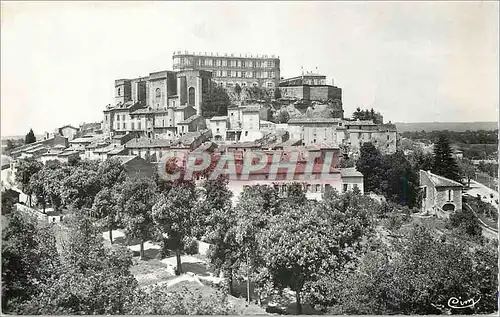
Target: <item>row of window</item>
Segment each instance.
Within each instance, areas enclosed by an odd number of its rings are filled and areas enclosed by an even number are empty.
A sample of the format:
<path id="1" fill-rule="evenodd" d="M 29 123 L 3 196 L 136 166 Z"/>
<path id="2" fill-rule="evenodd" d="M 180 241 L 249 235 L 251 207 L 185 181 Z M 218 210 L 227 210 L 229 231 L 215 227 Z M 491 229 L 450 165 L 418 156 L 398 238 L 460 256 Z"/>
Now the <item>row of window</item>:
<path id="1" fill-rule="evenodd" d="M 276 73 L 273 71 L 268 72 L 264 71 L 263 72 L 253 71 L 254 72 L 250 71 L 220 70 L 216 70 L 214 71 L 213 72 L 213 76 L 216 77 L 224 77 L 245 78 L 269 78 L 273 79 L 276 77 Z"/>
<path id="2" fill-rule="evenodd" d="M 250 86 L 250 84 L 250 83 L 244 82 L 221 82 L 217 84 L 221 87 L 230 87 L 228 88 L 235 87 L 237 83 L 240 87 L 242 87 Z M 267 88 L 272 88 L 274 87 L 274 83 L 272 82 L 267 82 L 266 85 Z M 254 87 L 259 87 L 259 83 L 257 82 L 253 82 L 251 85 Z"/>
<path id="3" fill-rule="evenodd" d="M 302 184 L 302 189 L 304 193 L 324 193 L 327 188 L 331 188 L 331 184 Z M 286 194 L 288 189 L 288 185 L 286 184 L 278 185 L 280 184 L 276 184 L 272 186 L 281 194 Z M 343 192 L 347 192 L 349 188 L 349 184 L 343 184 Z M 354 188 L 358 188 L 358 184 L 352 184 L 353 189 Z M 243 186 L 246 188 L 250 188 L 252 186 L 248 185 Z"/>
<path id="4" fill-rule="evenodd" d="M 178 64 L 181 66 L 198 66 L 221 67 L 226 67 L 249 68 L 258 68 L 265 67 L 272 68 L 278 65 L 272 60 L 268 61 L 250 60 L 213 59 L 209 58 L 204 59 L 202 58 L 197 59 L 181 57 L 175 57 L 174 60 L 174 65 Z"/>

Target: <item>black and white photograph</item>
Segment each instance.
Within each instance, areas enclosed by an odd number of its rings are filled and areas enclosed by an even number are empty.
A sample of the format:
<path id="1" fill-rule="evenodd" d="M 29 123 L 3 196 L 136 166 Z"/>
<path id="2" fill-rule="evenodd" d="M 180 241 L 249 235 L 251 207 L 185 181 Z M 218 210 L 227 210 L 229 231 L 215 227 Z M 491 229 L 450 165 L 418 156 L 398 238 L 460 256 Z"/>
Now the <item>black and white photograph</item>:
<path id="1" fill-rule="evenodd" d="M 1 315 L 498 315 L 499 133 L 499 1 L 1 1 L 1 117 Z"/>

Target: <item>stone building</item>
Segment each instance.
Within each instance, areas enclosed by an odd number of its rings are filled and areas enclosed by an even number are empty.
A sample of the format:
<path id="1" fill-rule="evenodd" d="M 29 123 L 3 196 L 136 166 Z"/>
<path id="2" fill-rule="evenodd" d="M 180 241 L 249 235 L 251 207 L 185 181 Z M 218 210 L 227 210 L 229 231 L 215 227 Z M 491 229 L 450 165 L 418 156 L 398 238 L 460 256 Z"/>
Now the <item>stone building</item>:
<path id="1" fill-rule="evenodd" d="M 203 70 L 185 70 L 181 71 L 163 71 L 151 73 L 146 77 L 131 79 L 120 79 L 115 81 L 115 105 L 108 105 L 104 112 L 103 133 L 107 135 L 122 134 L 133 132 L 139 135 L 157 138 L 174 138 L 178 131 L 177 124 L 196 114 L 201 114 L 201 105 L 203 101 L 203 94 L 210 92 L 212 88 L 211 73 Z"/>
<path id="2" fill-rule="evenodd" d="M 338 145 L 342 144 L 344 136 L 344 131 L 342 127 L 343 123 L 341 119 L 335 118 L 300 117 L 292 118 L 288 121 L 288 129 L 291 139 L 298 139 L 303 141 L 304 145 L 308 145 L 326 143 Z"/>
<path id="3" fill-rule="evenodd" d="M 307 73 L 302 75 L 286 79 L 280 81 L 279 87 L 282 99 L 318 101 L 322 101 L 335 100 L 342 101 L 342 89 L 340 88 L 326 83 L 326 76 L 319 74 Z"/>
<path id="4" fill-rule="evenodd" d="M 429 171 L 420 170 L 420 187 L 422 190 L 422 211 L 442 217 L 448 217 L 450 212 L 462 209 L 462 191 L 463 185 L 457 182 L 438 175 L 434 174 Z"/>
<path id="5" fill-rule="evenodd" d="M 344 120 L 345 134 L 345 143 L 349 148 L 350 153 L 354 155 L 358 154 L 363 143 L 370 142 L 383 154 L 392 154 L 396 152 L 397 146 L 397 132 L 395 124 L 376 124 L 371 120 L 358 120 L 354 121 Z"/>
<path id="6" fill-rule="evenodd" d="M 217 116 L 210 119 L 209 120 L 209 127 L 212 132 L 213 140 L 216 141 L 225 141 L 227 137 L 227 132 L 229 125 L 228 116 Z"/>
<path id="7" fill-rule="evenodd" d="M 215 82 L 222 87 L 234 87 L 237 83 L 242 87 L 249 86 L 269 88 L 274 88 L 279 85 L 280 75 L 280 62 L 279 57 L 264 55 L 251 55 L 247 54 L 243 55 L 210 53 L 196 53 L 184 51 L 176 51 L 173 55 L 173 70 L 201 70 L 210 71 Z"/>
<path id="8" fill-rule="evenodd" d="M 57 129 L 56 129 L 55 133 L 67 138 L 69 141 L 73 140 L 76 136 L 79 130 L 79 129 L 70 125 L 66 125 Z"/>

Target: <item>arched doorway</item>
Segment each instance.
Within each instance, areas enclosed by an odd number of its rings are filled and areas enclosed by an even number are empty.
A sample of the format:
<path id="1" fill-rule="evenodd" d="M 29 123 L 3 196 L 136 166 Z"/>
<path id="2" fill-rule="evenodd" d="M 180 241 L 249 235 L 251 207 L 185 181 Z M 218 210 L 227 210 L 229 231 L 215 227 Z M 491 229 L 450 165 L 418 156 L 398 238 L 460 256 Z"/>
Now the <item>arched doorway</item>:
<path id="1" fill-rule="evenodd" d="M 190 87 L 188 91 L 188 105 L 190 106 L 194 106 L 195 104 L 195 89 L 194 87 Z"/>
<path id="2" fill-rule="evenodd" d="M 215 141 L 222 141 L 222 136 L 220 135 L 216 135 L 214 138 Z"/>
<path id="3" fill-rule="evenodd" d="M 455 206 L 453 204 L 449 203 L 448 203 L 444 205 L 443 205 L 442 209 L 445 211 L 453 211 L 455 210 Z"/>

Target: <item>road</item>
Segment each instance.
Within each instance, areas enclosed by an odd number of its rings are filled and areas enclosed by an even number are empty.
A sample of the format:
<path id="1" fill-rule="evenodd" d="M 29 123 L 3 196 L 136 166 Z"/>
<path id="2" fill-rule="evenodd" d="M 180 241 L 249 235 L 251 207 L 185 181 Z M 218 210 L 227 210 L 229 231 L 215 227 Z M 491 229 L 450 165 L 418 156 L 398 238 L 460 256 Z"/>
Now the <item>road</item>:
<path id="1" fill-rule="evenodd" d="M 471 188 L 466 191 L 466 193 L 474 197 L 477 197 L 478 193 L 481 197 L 481 200 L 489 203 L 496 207 L 498 210 L 499 206 L 499 195 L 498 191 L 493 190 L 486 186 L 473 180 L 470 181 Z"/>

